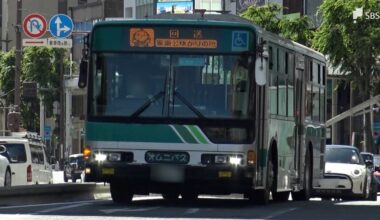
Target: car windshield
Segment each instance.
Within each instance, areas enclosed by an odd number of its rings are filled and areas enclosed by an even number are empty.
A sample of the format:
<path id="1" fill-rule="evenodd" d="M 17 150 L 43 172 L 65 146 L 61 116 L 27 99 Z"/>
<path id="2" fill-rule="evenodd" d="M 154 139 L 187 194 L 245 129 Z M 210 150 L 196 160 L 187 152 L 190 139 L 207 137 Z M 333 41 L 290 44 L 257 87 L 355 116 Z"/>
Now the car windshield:
<path id="1" fill-rule="evenodd" d="M 326 162 L 335 163 L 339 163 L 358 164 L 363 164 L 363 162 L 362 158 L 355 149 L 349 148 L 332 148 L 328 147 L 326 150 L 325 157 Z"/>
<path id="2" fill-rule="evenodd" d="M 369 154 L 361 154 L 364 161 L 369 160 L 373 161 L 373 156 Z"/>
<path id="3" fill-rule="evenodd" d="M 6 152 L 2 153 L 1 155 L 5 156 L 10 162 L 11 163 L 22 163 L 26 162 L 27 158 L 26 157 L 26 153 L 25 149 L 24 144 L 1 144 L 6 147 Z"/>
<path id="4" fill-rule="evenodd" d="M 70 157 L 69 159 L 69 163 L 77 163 L 78 165 L 83 164 L 84 164 L 84 158 L 82 157 Z"/>

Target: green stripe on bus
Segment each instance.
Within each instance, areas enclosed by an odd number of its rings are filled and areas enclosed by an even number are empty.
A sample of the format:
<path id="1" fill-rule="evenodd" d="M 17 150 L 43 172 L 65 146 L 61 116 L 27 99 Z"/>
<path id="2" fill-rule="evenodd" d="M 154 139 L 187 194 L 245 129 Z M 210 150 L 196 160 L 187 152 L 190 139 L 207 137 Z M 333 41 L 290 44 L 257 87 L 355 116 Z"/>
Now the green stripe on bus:
<path id="1" fill-rule="evenodd" d="M 183 143 L 179 137 L 169 125 L 142 124 L 129 124 L 113 123 L 91 122 L 87 122 L 86 127 L 86 136 L 88 141 L 118 141 L 141 142 L 146 142 L 169 143 Z"/>
<path id="2" fill-rule="evenodd" d="M 181 136 L 187 143 L 198 143 L 195 139 L 185 127 L 178 125 L 173 125 L 173 126 Z"/>
<path id="3" fill-rule="evenodd" d="M 198 129 L 196 126 L 188 126 L 188 127 L 195 136 L 200 142 L 200 143 L 205 144 L 209 144 L 209 142 L 207 140 L 203 135 Z"/>

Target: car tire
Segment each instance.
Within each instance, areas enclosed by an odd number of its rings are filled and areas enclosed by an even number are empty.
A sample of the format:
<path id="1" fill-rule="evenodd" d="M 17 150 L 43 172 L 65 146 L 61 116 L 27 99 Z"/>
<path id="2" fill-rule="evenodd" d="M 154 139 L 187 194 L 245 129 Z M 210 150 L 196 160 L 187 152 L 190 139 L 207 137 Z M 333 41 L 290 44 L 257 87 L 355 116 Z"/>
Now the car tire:
<path id="1" fill-rule="evenodd" d="M 68 182 L 68 178 L 66 174 L 66 172 L 64 172 L 64 182 L 68 183 L 66 182 Z"/>
<path id="2" fill-rule="evenodd" d="M 12 177 L 11 178 L 11 173 L 9 169 L 7 169 L 5 174 L 4 183 L 4 187 L 11 187 Z"/>
<path id="3" fill-rule="evenodd" d="M 371 201 L 377 201 L 377 185 L 375 184 L 371 184 L 370 194 L 369 199 Z"/>

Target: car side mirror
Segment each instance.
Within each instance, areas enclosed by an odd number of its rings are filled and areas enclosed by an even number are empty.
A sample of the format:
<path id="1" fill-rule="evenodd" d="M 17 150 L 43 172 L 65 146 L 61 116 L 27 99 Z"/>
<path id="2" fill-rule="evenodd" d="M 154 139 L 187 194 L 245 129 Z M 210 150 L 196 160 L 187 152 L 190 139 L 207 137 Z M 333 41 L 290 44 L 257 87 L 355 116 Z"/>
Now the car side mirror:
<path id="1" fill-rule="evenodd" d="M 5 153 L 7 149 L 6 148 L 4 145 L 0 145 L 0 153 Z"/>
<path id="2" fill-rule="evenodd" d="M 371 160 L 365 160 L 365 163 L 367 167 L 369 167 L 373 166 L 373 161 Z"/>

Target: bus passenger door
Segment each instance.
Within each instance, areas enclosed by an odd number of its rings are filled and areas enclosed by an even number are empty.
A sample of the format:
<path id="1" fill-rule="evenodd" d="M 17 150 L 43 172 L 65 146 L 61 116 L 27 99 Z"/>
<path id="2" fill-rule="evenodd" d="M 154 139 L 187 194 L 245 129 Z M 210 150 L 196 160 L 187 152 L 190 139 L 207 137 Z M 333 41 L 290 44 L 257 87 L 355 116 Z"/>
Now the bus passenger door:
<path id="1" fill-rule="evenodd" d="M 304 82 L 305 78 L 304 73 L 304 67 L 305 65 L 303 56 L 297 54 L 296 57 L 295 83 L 295 152 L 294 157 L 295 165 L 294 169 L 297 174 L 297 183 L 300 183 L 300 181 L 302 170 L 302 165 L 301 167 L 302 160 L 304 140 L 303 141 L 304 127 L 304 113 L 303 109 L 304 104 L 303 97 L 305 96 L 304 91 L 305 91 L 304 86 Z"/>

